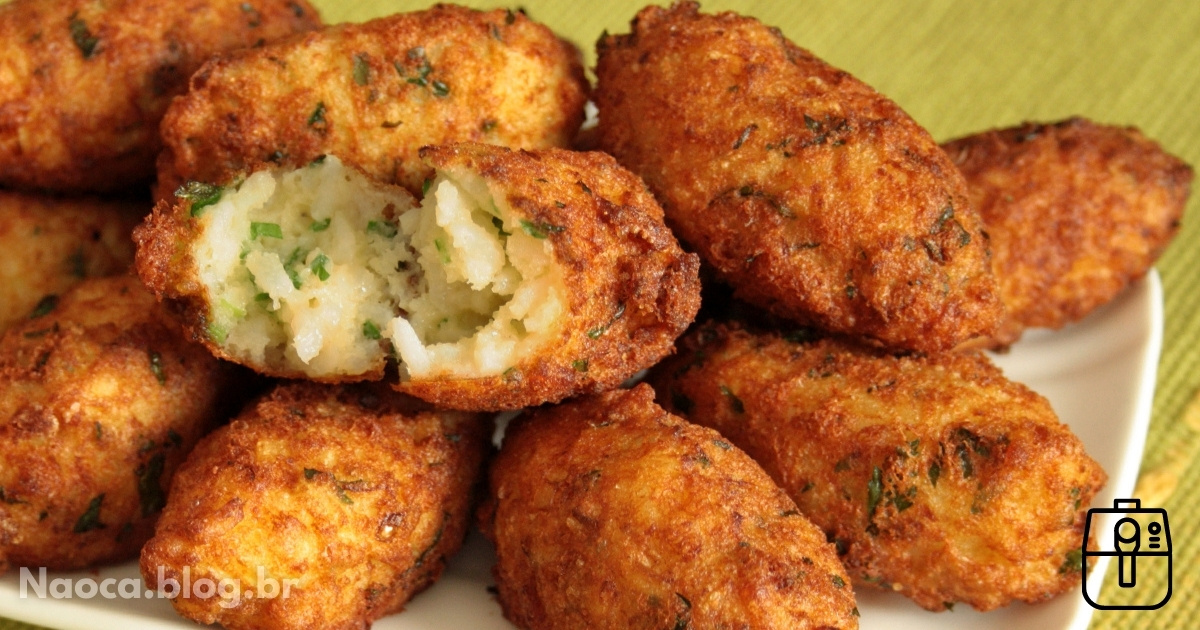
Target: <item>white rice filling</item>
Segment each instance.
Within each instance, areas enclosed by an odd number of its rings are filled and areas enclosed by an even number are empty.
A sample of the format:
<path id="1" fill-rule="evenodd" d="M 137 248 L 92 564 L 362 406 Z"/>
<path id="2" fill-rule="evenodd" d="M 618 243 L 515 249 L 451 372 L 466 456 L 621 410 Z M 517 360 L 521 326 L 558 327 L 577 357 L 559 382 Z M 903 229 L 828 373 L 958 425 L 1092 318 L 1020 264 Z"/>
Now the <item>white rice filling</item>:
<path id="1" fill-rule="evenodd" d="M 420 207 L 404 189 L 376 184 L 331 156 L 290 172 L 261 171 L 224 190 L 219 202 L 200 209 L 201 232 L 192 252 L 211 307 L 207 334 L 232 356 L 247 363 L 319 377 L 359 375 L 373 370 L 381 358 L 394 351 L 407 378 L 469 378 L 499 375 L 543 346 L 561 327 L 565 292 L 561 270 L 553 261 L 550 241 L 536 230 L 528 230 L 482 179 L 470 172 L 439 173 Z"/>

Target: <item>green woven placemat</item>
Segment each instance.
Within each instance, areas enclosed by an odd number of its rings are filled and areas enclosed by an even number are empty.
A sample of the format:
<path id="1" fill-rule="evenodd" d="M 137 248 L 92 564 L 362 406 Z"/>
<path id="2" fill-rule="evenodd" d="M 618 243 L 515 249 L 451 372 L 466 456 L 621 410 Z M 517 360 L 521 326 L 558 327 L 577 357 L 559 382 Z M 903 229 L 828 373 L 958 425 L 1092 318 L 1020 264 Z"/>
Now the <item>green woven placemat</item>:
<path id="1" fill-rule="evenodd" d="M 704 2 L 704 10 L 734 9 L 780 27 L 793 41 L 862 79 L 893 99 L 940 139 L 1028 120 L 1050 121 L 1078 114 L 1103 122 L 1136 126 L 1190 163 L 1200 165 L 1200 3 L 1189 0 L 1152 2 L 1041 0 L 958 2 L 947 0 L 887 2 L 802 2 L 791 0 L 760 0 L 741 2 Z M 1175 560 L 1173 599 L 1156 612 L 1096 612 L 1092 629 L 1193 628 L 1200 596 L 1193 588 L 1200 572 L 1191 568 L 1200 560 L 1194 523 L 1200 520 L 1200 506 L 1189 498 L 1199 491 L 1200 403 L 1184 414 L 1200 383 L 1200 274 L 1195 273 L 1200 235 L 1196 200 L 1192 200 L 1180 235 L 1158 264 L 1165 288 L 1165 332 L 1154 410 L 1139 489 L 1144 506 L 1165 507 L 1170 514 Z M 629 20 L 646 2 L 625 0 L 582 3 L 572 0 L 527 0 L 521 3 L 532 17 L 577 43 L 594 63 L 593 44 L 603 31 L 627 32 Z M 387 0 L 313 0 L 328 22 L 366 19 L 393 12 L 423 8 L 427 3 Z M 0 630 L 33 627 L 0 620 Z M 509 6 L 498 2 L 465 2 L 478 7 Z M 1115 588 L 1112 570 L 1106 588 Z"/>

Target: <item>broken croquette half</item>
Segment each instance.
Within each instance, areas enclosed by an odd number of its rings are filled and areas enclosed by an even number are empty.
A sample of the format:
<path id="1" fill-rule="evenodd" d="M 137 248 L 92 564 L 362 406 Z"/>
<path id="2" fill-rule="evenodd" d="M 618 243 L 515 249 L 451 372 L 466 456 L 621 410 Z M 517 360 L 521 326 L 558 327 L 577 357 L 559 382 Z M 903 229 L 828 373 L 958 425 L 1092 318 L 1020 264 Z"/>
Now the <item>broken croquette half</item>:
<path id="1" fill-rule="evenodd" d="M 666 355 L 699 308 L 698 260 L 683 252 L 663 222 L 662 211 L 640 180 L 603 154 L 560 150 L 516 151 L 477 143 L 425 148 L 421 157 L 437 171 L 419 204 L 402 188 L 373 182 L 332 155 L 296 169 L 258 171 L 221 186 L 192 182 L 180 188 L 174 204 L 161 203 L 137 233 L 139 275 L 214 353 L 269 375 L 335 382 L 381 379 L 392 356 L 400 365 L 399 389 L 447 407 L 476 410 L 512 409 L 610 388 Z"/>

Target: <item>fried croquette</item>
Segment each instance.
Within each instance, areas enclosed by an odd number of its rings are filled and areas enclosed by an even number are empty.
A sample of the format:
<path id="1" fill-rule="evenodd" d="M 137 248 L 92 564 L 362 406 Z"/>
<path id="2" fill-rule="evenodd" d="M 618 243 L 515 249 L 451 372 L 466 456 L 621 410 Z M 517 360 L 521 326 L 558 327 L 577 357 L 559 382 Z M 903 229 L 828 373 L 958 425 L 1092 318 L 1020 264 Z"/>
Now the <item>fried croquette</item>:
<path id="1" fill-rule="evenodd" d="M 683 253 L 662 220 L 662 211 L 642 182 L 606 155 L 562 150 L 516 151 L 480 143 L 422 149 L 424 162 L 438 173 L 419 207 L 402 188 L 373 182 L 332 156 L 292 171 L 260 171 L 224 188 L 205 187 L 187 192 L 172 206 L 160 202 L 148 222 L 136 230 L 138 271 L 149 287 L 170 302 L 214 353 L 272 375 L 337 382 L 383 379 L 386 359 L 395 355 L 403 371 L 398 389 L 443 406 L 471 410 L 514 409 L 610 388 L 666 355 L 699 308 L 698 258 Z"/>
<path id="2" fill-rule="evenodd" d="M 174 472 L 196 441 L 224 417 L 234 375 L 201 346 L 184 340 L 175 323 L 132 275 L 85 280 L 61 296 L 46 296 L 27 320 L 15 325 L 0 337 L 0 508 L 0 571 L 10 566 L 46 567 L 52 570 L 76 569 L 133 558 L 151 534 Z"/>
<path id="3" fill-rule="evenodd" d="M 652 6 L 642 10 L 632 23 L 632 34 L 603 37 L 598 44 L 597 88 L 600 147 L 644 178 L 665 209 L 670 227 L 730 284 L 739 298 L 796 322 L 844 334 L 867 337 L 889 347 L 936 352 L 994 331 L 1002 313 L 979 216 L 970 206 L 963 178 L 927 132 L 891 101 L 843 71 L 835 69 L 756 20 L 731 13 L 701 15 L 695 2 L 684 2 L 667 9 Z"/>
<path id="4" fill-rule="evenodd" d="M 835 543 L 854 583 L 898 591 L 928 610 L 942 610 L 962 601 L 984 612 L 1018 600 L 1035 603 L 1079 587 L 1085 510 L 1107 477 L 1041 396 L 1008 379 L 981 353 L 948 353 L 932 356 L 902 356 L 830 339 L 803 341 L 806 330 L 788 335 L 749 332 L 734 325 L 704 325 L 682 338 L 680 354 L 655 368 L 650 378 L 664 407 L 692 421 L 715 429 L 753 457 Z"/>
<path id="5" fill-rule="evenodd" d="M 134 251 L 131 235 L 134 226 L 142 219 L 146 209 L 136 202 L 106 201 L 89 198 L 64 198 L 0 190 L 0 251 L 5 252 L 4 262 L 0 266 L 0 332 L 29 315 L 43 297 L 49 294 L 60 294 L 87 277 L 102 277 L 126 272 L 132 264 Z"/>
<path id="6" fill-rule="evenodd" d="M 459 549 L 470 521 L 471 501 L 492 428 L 485 416 L 438 410 L 377 385 L 328 385 L 298 383 L 280 386 L 201 442 L 180 469 L 153 538 L 144 546 L 140 568 L 148 589 L 179 589 L 186 575 L 192 585 L 206 579 L 215 586 L 206 594 L 194 591 L 171 602 L 180 615 L 203 624 L 218 623 L 230 630 L 251 629 L 367 628 L 373 620 L 401 609 L 412 596 L 438 580 L 447 558 Z"/>
<path id="7" fill-rule="evenodd" d="M 159 124 L 172 98 L 186 91 L 188 78 L 211 54 L 256 45 L 319 26 L 319 16 L 305 0 L 117 0 L 106 2 L 87 0 L 15 0 L 0 7 L 0 184 L 13 187 L 79 191 L 113 191 L 152 181 L 160 147 Z"/>
<path id="8" fill-rule="evenodd" d="M 162 125 L 165 150 L 158 163 L 157 199 L 166 199 L 186 181 L 222 183 L 238 172 L 259 170 L 262 165 L 301 166 L 323 155 L 334 154 L 378 181 L 400 184 L 416 195 L 433 171 L 418 158 L 420 146 L 470 141 L 524 148 L 567 147 L 581 123 L 588 89 L 578 49 L 518 12 L 499 10 L 484 12 L 451 5 L 436 5 L 428 10 L 393 15 L 361 24 L 343 24 L 273 45 L 228 55 L 209 63 L 195 75 L 190 92 L 171 106 Z"/>
<path id="9" fill-rule="evenodd" d="M 967 179 L 971 201 L 981 214 L 992 243 L 993 267 L 1008 314 L 991 344 L 1004 347 L 1018 340 L 1026 327 L 1058 328 L 1080 319 L 1107 302 L 1148 271 L 1178 230 L 1193 178 L 1193 169 L 1133 128 L 1101 125 L 1078 117 L 1051 124 L 1028 123 L 1015 127 L 990 131 L 947 142 L 943 147 Z"/>
<path id="10" fill-rule="evenodd" d="M 630 390 L 616 390 L 533 411 L 510 425 L 490 473 L 490 499 L 480 511 L 481 529 L 495 544 L 498 597 L 506 617 L 521 628 L 541 630 L 567 629 L 756 628 L 858 628 L 858 614 L 850 580 L 824 536 L 752 460 L 713 431 L 689 424 L 655 406 L 651 388 L 641 384 Z"/>

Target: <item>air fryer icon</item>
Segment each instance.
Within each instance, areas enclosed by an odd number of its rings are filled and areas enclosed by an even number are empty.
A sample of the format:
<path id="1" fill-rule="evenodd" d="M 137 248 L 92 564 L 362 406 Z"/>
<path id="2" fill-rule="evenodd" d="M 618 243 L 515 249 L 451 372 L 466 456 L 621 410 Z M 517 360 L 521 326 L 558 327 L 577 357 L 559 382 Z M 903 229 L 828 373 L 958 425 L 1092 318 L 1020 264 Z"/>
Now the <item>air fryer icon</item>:
<path id="1" fill-rule="evenodd" d="M 1087 579 L 1082 580 L 1084 599 L 1096 609 L 1153 610 L 1162 607 L 1170 598 L 1172 591 L 1172 559 L 1169 529 L 1166 511 L 1160 508 L 1141 509 L 1139 499 L 1115 499 L 1113 508 L 1092 508 L 1087 512 L 1083 545 L 1083 569 L 1086 576 L 1090 563 L 1094 564 L 1099 557 L 1110 556 L 1118 566 L 1118 582 L 1123 598 L 1132 595 L 1131 603 L 1117 605 L 1112 603 L 1113 597 L 1105 598 L 1102 594 L 1089 591 Z M 1099 514 L 1111 514 L 1116 519 L 1112 527 L 1113 541 L 1111 549 L 1088 550 L 1089 536 L 1092 532 L 1093 517 Z M 1149 578 L 1154 575 L 1165 575 L 1165 591 L 1162 584 L 1153 584 Z"/>

